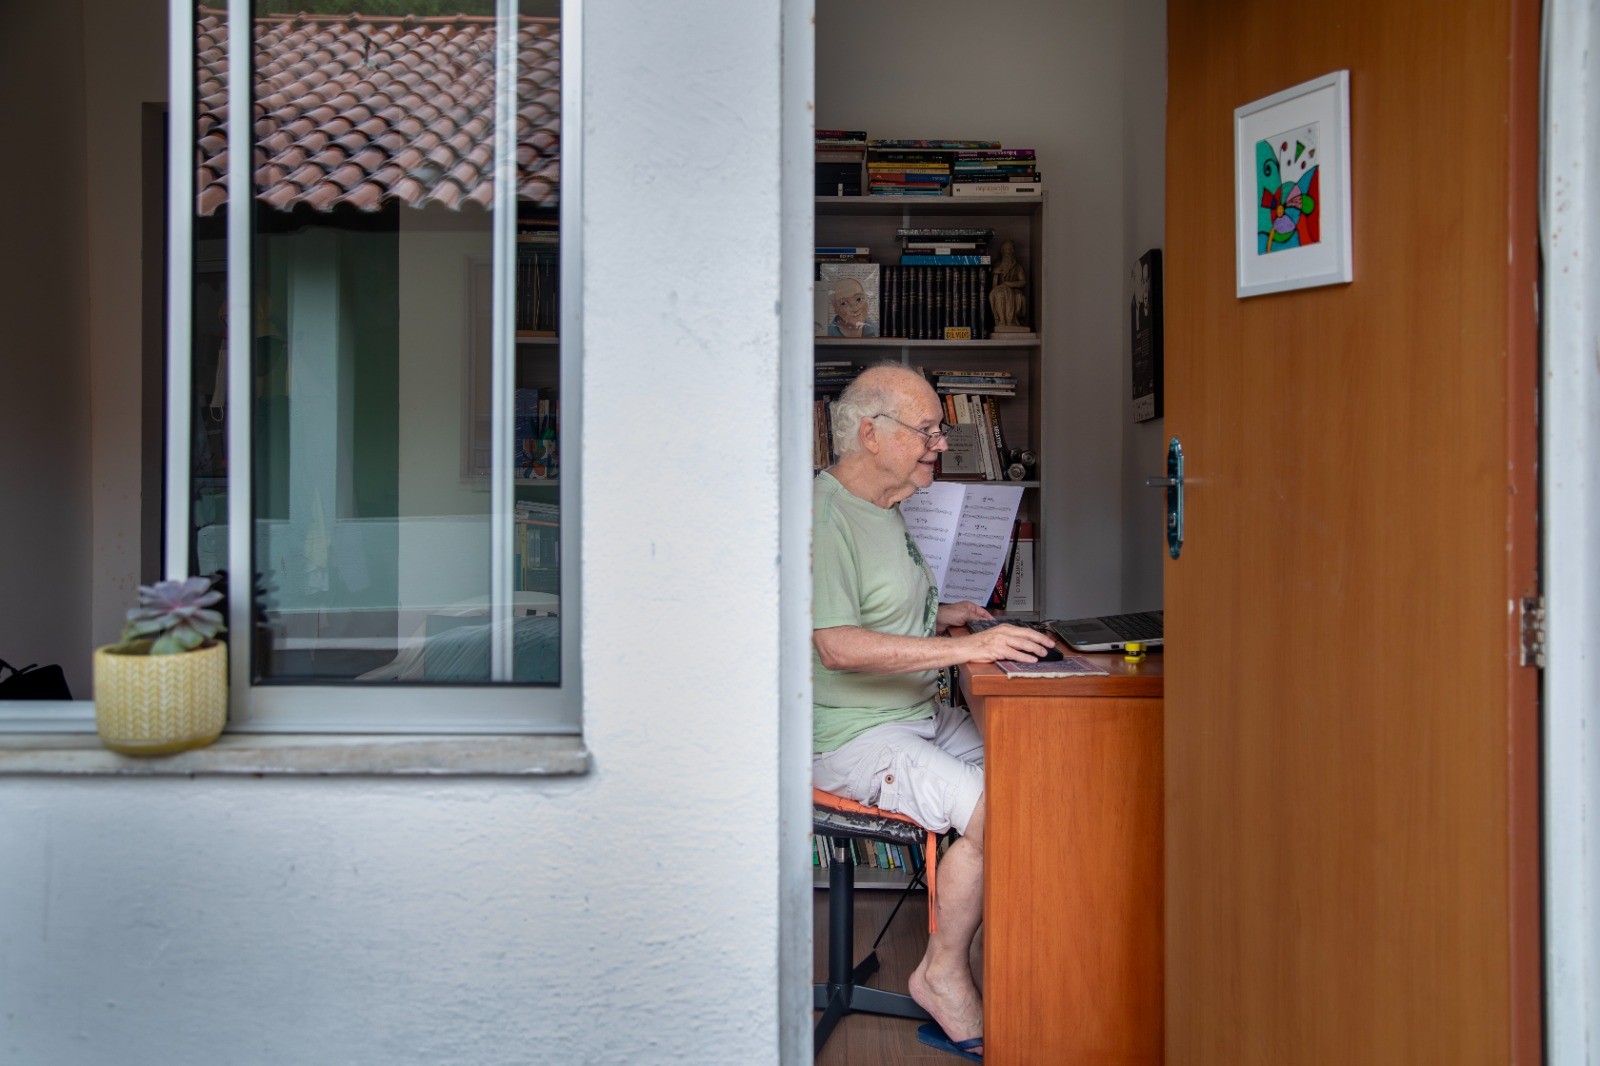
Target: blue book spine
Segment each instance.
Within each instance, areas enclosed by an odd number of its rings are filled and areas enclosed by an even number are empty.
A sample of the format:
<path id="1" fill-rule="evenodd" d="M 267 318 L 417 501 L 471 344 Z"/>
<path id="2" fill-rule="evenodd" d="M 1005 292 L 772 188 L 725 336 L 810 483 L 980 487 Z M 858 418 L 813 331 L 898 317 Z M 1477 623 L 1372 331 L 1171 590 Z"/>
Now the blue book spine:
<path id="1" fill-rule="evenodd" d="M 900 265 L 927 266 L 967 266 L 988 265 L 991 257 L 987 255 L 937 254 L 901 254 Z"/>

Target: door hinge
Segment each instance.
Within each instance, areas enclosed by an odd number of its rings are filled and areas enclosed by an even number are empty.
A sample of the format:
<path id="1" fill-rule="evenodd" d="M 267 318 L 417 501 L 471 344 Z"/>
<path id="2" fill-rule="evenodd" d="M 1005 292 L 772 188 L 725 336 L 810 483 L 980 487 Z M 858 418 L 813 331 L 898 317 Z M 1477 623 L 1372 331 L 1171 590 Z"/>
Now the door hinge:
<path id="1" fill-rule="evenodd" d="M 1521 632 L 1520 665 L 1543 669 L 1546 664 L 1546 625 L 1545 602 L 1542 596 L 1535 598 L 1524 598 L 1520 600 Z"/>

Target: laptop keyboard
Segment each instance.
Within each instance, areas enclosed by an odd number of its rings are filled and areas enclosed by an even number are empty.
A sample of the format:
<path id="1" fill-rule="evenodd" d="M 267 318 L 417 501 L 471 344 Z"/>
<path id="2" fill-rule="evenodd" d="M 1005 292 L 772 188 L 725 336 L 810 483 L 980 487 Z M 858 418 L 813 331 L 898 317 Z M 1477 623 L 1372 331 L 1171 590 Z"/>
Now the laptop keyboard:
<path id="1" fill-rule="evenodd" d="M 1149 612 L 1102 616 L 1098 620 L 1115 633 L 1124 641 L 1140 641 L 1163 638 L 1162 621 Z"/>

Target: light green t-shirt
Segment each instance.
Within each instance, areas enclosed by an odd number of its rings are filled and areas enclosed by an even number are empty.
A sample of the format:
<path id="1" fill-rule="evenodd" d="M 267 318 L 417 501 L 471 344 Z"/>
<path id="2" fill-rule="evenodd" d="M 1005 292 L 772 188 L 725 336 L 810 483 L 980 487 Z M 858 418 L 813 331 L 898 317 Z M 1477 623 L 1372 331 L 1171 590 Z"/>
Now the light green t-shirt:
<path id="1" fill-rule="evenodd" d="M 814 480 L 813 629 L 852 626 L 903 636 L 934 636 L 937 616 L 937 591 L 929 568 L 909 535 L 898 507 L 884 509 L 854 495 L 826 471 Z M 831 751 L 878 724 L 930 717 L 934 712 L 938 670 L 888 675 L 834 671 L 824 667 L 813 647 L 814 701 L 814 752 Z"/>

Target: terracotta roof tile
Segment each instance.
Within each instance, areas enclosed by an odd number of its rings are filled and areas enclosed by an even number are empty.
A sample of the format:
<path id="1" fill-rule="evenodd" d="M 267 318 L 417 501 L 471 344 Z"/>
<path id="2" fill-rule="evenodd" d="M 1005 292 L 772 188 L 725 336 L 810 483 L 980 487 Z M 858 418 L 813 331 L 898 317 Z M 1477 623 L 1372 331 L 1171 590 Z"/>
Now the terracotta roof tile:
<path id="1" fill-rule="evenodd" d="M 256 94 L 254 112 L 256 197 L 261 203 L 284 211 L 303 206 L 326 212 L 341 204 L 369 212 L 395 201 L 417 208 L 435 202 L 454 209 L 470 203 L 489 209 L 493 199 L 494 19 L 468 16 L 395 17 L 284 15 L 254 19 Z M 560 33 L 557 19 L 520 19 L 516 156 L 518 196 L 553 204 L 559 181 Z M 225 205 L 227 25 L 223 11 L 201 7 L 196 29 L 197 171 L 196 210 L 211 215 Z"/>

